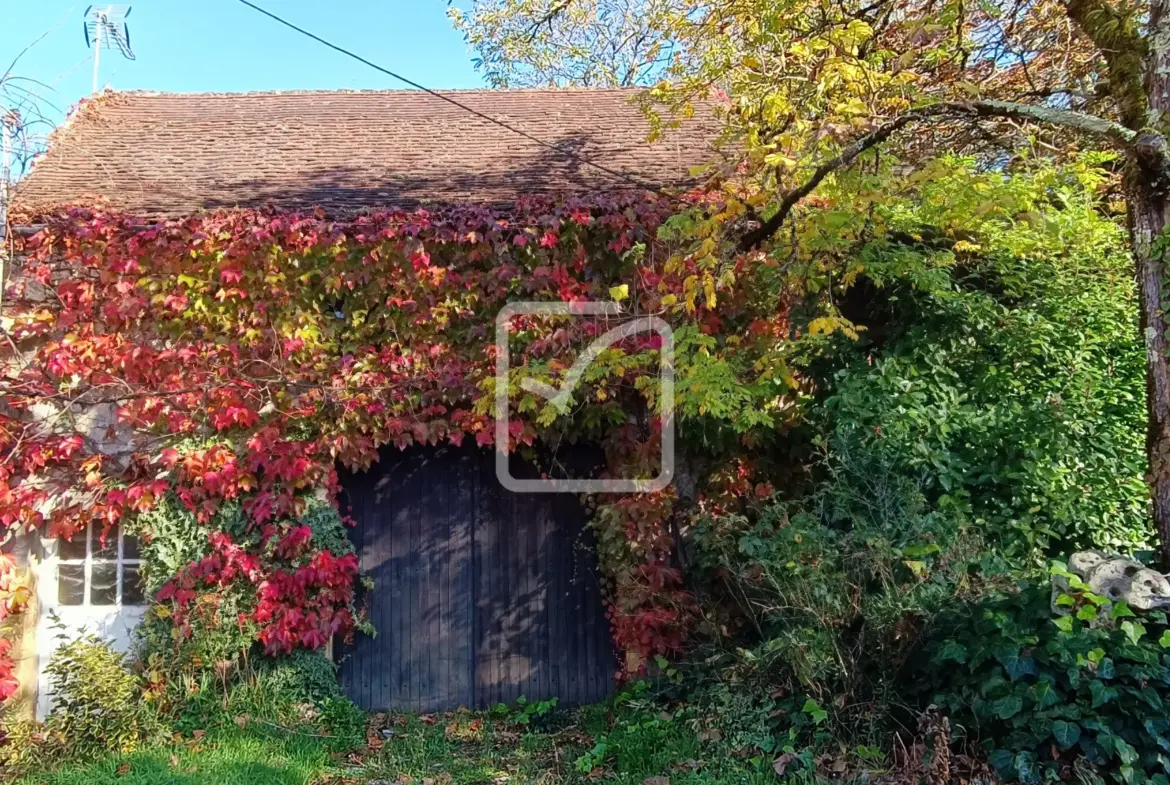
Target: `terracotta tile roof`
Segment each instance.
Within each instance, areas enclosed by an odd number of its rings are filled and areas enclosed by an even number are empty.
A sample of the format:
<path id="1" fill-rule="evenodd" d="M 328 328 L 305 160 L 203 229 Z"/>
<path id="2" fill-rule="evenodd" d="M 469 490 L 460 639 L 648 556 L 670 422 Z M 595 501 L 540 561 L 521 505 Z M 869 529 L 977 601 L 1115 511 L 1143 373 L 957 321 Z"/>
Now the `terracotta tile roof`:
<path id="1" fill-rule="evenodd" d="M 502 203 L 527 193 L 565 193 L 627 189 L 633 186 L 418 91 L 388 92 L 311 92 L 223 94 L 106 93 L 86 103 L 55 133 L 48 153 L 17 187 L 12 213 L 27 219 L 64 205 L 102 205 L 147 216 L 179 215 L 223 207 L 323 208 L 336 213 L 383 206 L 459 202 Z M 655 144 L 646 143 L 647 123 L 627 90 L 580 90 L 456 91 L 451 94 L 466 105 L 522 129 L 536 137 L 657 187 L 687 182 L 691 167 L 711 160 L 715 125 L 709 114 L 670 132 Z"/>

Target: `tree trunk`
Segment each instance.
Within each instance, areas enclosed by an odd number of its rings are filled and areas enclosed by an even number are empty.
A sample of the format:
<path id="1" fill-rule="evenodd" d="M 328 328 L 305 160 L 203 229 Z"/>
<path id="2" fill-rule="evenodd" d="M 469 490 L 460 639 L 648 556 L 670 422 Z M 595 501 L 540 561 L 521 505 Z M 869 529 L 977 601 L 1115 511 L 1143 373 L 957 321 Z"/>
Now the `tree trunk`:
<path id="1" fill-rule="evenodd" d="M 1168 220 L 1170 173 L 1166 170 L 1165 137 L 1141 134 L 1132 152 L 1127 181 L 1129 221 L 1140 295 L 1141 323 L 1147 354 L 1147 439 L 1148 479 L 1163 565 L 1170 569 L 1170 369 L 1167 358 L 1167 320 L 1164 305 L 1166 293 L 1164 235 Z M 1144 88 L 1146 96 L 1146 117 L 1132 119 L 1133 125 L 1143 123 L 1155 132 L 1165 133 L 1165 118 L 1170 116 L 1170 0 L 1152 0 L 1150 7 L 1144 66 Z"/>
<path id="2" fill-rule="evenodd" d="M 1152 500 L 1154 521 L 1158 533 L 1163 564 L 1170 568 L 1170 365 L 1167 360 L 1167 324 L 1162 303 L 1163 293 L 1164 265 L 1158 240 L 1167 225 L 1167 201 L 1140 172 L 1134 172 L 1129 190 L 1129 221 L 1140 295 L 1141 326 L 1147 354 L 1147 438 L 1148 482 Z"/>

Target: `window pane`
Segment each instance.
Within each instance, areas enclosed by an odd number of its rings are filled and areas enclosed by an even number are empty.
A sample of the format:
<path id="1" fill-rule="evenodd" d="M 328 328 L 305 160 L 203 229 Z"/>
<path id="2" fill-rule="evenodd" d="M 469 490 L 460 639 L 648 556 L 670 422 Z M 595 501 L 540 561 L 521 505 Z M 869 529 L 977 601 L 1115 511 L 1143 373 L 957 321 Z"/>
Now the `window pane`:
<path id="1" fill-rule="evenodd" d="M 140 605 L 145 604 L 145 589 L 142 578 L 136 565 L 125 565 L 123 573 L 122 605 Z"/>
<path id="2" fill-rule="evenodd" d="M 116 588 L 117 562 L 95 562 L 92 567 L 91 578 L 90 604 L 95 606 L 102 605 L 116 605 Z"/>
<path id="3" fill-rule="evenodd" d="M 102 541 L 103 529 L 99 526 L 94 526 L 92 534 L 93 540 L 92 549 L 94 559 L 108 559 L 113 560 L 117 558 L 117 544 L 120 527 L 114 527 L 105 531 L 105 541 L 103 546 Z"/>
<path id="4" fill-rule="evenodd" d="M 70 559 L 81 560 L 86 557 L 86 542 L 87 528 L 77 532 L 73 535 L 71 540 L 67 540 L 63 537 L 57 539 L 58 553 L 58 558 L 63 560 Z"/>
<path id="5" fill-rule="evenodd" d="M 58 603 L 63 606 L 73 606 L 82 605 L 84 601 L 84 565 L 79 564 L 75 565 L 58 565 Z"/>
<path id="6" fill-rule="evenodd" d="M 128 534 L 123 537 L 123 559 L 139 559 L 139 543 L 137 537 Z"/>

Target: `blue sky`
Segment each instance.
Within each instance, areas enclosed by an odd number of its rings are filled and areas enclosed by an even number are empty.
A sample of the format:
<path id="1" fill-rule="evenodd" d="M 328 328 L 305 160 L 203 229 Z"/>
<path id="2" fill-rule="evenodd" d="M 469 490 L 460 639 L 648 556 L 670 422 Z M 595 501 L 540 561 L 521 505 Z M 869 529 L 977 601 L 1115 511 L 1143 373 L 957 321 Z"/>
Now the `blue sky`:
<path id="1" fill-rule="evenodd" d="M 101 82 L 117 89 L 140 89 L 187 92 L 310 89 L 400 89 L 402 84 L 302 36 L 234 0 L 138 0 L 128 19 L 136 61 L 127 61 L 111 50 L 102 52 Z M 461 88 L 483 86 L 460 35 L 449 27 L 444 0 L 254 0 L 258 5 L 390 69 L 433 88 Z M 91 91 L 92 63 L 84 38 L 82 20 L 88 3 L 65 0 L 0 0 L 0 70 L 43 32 L 48 35 L 23 56 L 13 73 L 50 84 L 52 91 L 39 88 L 46 99 L 64 110 Z"/>

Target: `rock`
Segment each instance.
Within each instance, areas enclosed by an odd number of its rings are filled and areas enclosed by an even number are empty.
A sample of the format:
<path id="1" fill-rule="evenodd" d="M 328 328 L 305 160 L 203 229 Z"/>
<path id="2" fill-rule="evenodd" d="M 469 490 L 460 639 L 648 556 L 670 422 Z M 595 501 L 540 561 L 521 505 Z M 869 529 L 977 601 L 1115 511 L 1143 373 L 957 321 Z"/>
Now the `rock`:
<path id="1" fill-rule="evenodd" d="M 1069 559 L 1068 566 L 1069 571 L 1081 578 L 1093 593 L 1103 596 L 1110 602 L 1124 601 L 1131 609 L 1143 611 L 1170 609 L 1170 583 L 1164 575 L 1129 558 L 1096 550 L 1073 553 Z M 1069 609 L 1056 605 L 1057 597 L 1070 591 L 1068 580 L 1062 576 L 1054 576 L 1052 599 L 1054 612 L 1067 613 Z"/>

